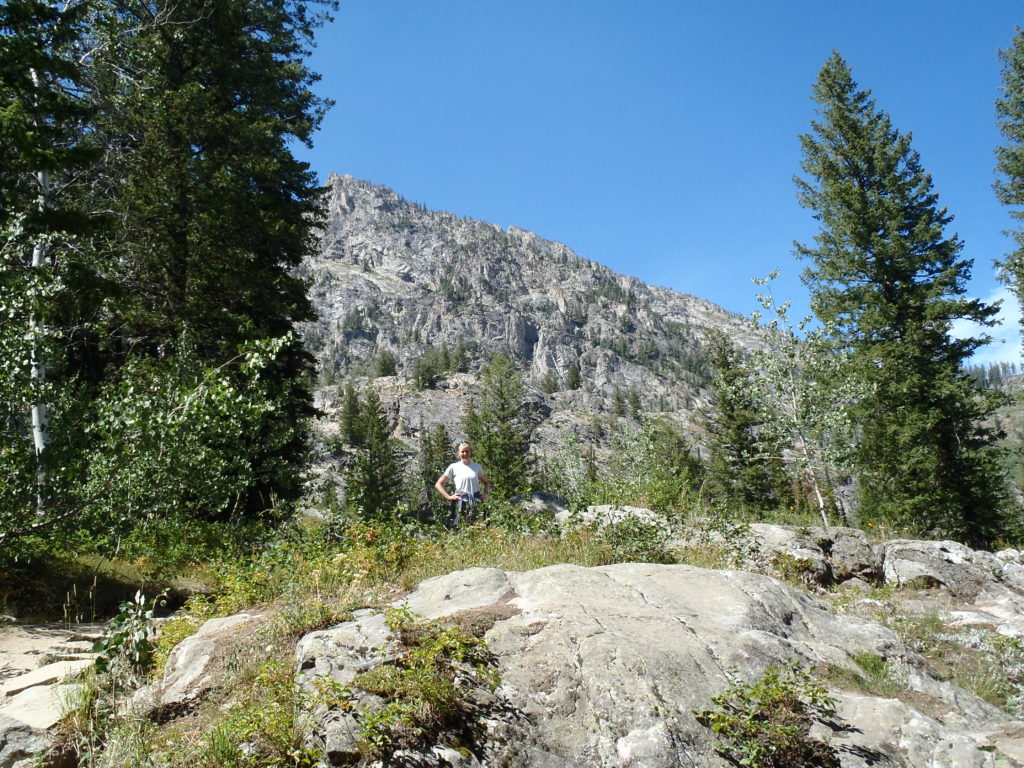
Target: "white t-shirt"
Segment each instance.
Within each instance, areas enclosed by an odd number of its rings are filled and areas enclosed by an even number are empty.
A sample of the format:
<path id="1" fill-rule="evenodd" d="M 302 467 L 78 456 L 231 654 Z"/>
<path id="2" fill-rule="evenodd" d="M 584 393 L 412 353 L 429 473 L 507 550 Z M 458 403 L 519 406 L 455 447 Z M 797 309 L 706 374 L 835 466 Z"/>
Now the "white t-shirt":
<path id="1" fill-rule="evenodd" d="M 443 474 L 455 483 L 455 493 L 472 499 L 476 493 L 480 491 L 480 485 L 479 478 L 484 474 L 481 466 L 475 462 L 471 462 L 467 465 L 460 461 L 450 464 Z"/>

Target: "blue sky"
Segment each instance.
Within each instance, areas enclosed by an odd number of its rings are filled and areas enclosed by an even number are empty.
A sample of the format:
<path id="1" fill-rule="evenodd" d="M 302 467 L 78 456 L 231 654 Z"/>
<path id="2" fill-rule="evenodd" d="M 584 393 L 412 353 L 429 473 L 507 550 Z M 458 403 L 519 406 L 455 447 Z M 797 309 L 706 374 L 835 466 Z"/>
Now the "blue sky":
<path id="1" fill-rule="evenodd" d="M 810 86 L 833 48 L 845 57 L 861 87 L 868 88 L 901 131 L 910 133 L 943 203 L 956 218 L 948 232 L 958 232 L 974 265 L 971 294 L 990 300 L 1004 294 L 991 264 L 1008 250 L 1009 216 L 992 195 L 993 147 L 1000 142 L 993 106 L 1001 82 L 997 51 L 1009 45 L 1017 24 L 1024 26 L 1024 5 L 1020 1 L 862 0 L 858 2 L 627 0 L 344 0 L 335 21 L 320 31 L 311 67 L 322 74 L 319 93 L 336 101 L 312 149 L 298 152 L 325 178 L 332 170 L 389 186 L 410 200 L 508 227 L 513 224 L 566 244 L 582 256 L 650 282 L 710 299 L 735 312 L 748 313 L 756 308 L 752 278 L 782 268 L 774 292 L 803 311 L 808 303 L 792 241 L 809 242 L 817 229 L 810 213 L 797 205 L 792 177 L 800 173 L 799 134 L 807 131 L 814 112 Z M 1020 359 L 1016 308 L 1007 302 L 1001 343 L 990 348 L 983 359 Z"/>

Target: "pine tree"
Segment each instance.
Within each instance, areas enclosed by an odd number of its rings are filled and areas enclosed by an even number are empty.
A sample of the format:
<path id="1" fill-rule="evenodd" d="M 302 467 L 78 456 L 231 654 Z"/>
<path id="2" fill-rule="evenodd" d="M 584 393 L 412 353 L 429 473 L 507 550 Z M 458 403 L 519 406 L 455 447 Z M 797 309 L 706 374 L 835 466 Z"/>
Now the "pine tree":
<path id="1" fill-rule="evenodd" d="M 377 377 L 392 376 L 396 375 L 397 371 L 397 360 L 393 352 L 388 349 L 382 349 L 378 354 L 375 363 L 374 375 Z"/>
<path id="2" fill-rule="evenodd" d="M 786 490 L 787 484 L 779 446 L 766 443 L 763 418 L 753 397 L 754 387 L 739 350 L 720 332 L 708 332 L 705 350 L 710 364 L 715 373 L 711 388 L 714 400 L 714 409 L 706 416 L 705 425 L 708 434 L 710 454 L 706 472 L 706 488 L 711 495 L 736 502 L 755 510 L 768 511 L 788 502 Z"/>
<path id="3" fill-rule="evenodd" d="M 566 390 L 578 390 L 582 382 L 580 369 L 577 364 L 571 364 L 567 371 L 566 378 Z"/>
<path id="4" fill-rule="evenodd" d="M 506 354 L 496 354 L 480 372 L 480 389 L 477 398 L 469 401 L 464 418 L 464 428 L 474 453 L 473 459 L 481 464 L 498 497 L 507 498 L 526 490 L 531 467 L 529 427 L 524 418 L 522 408 L 525 392 L 521 377 L 512 360 Z"/>
<path id="5" fill-rule="evenodd" d="M 360 422 L 361 404 L 358 394 L 353 385 L 349 383 L 344 387 L 343 400 L 339 415 L 339 436 L 342 444 L 346 446 L 358 447 L 362 445 L 363 439 L 360 432 L 361 426 Z"/>
<path id="6" fill-rule="evenodd" d="M 92 206 L 112 211 L 119 222 L 105 246 L 118 255 L 120 280 L 128 301 L 117 328 L 123 357 L 194 355 L 203 364 L 220 365 L 236 357 L 244 344 L 263 339 L 288 339 L 266 374 L 275 385 L 268 393 L 277 403 L 251 438 L 249 458 L 257 472 L 245 508 L 251 513 L 270 507 L 275 499 L 294 499 L 301 491 L 301 470 L 306 454 L 306 420 L 313 412 L 310 392 L 312 360 L 293 331 L 296 324 L 313 316 L 303 283 L 292 271 L 315 246 L 315 229 L 321 212 L 315 174 L 292 154 L 293 142 L 309 143 L 327 105 L 310 91 L 317 77 L 304 64 L 315 28 L 326 18 L 317 7 L 333 8 L 331 0 L 285 0 L 269 3 L 252 0 L 97 0 L 93 20 L 97 46 L 91 65 L 91 88 L 96 102 L 95 139 L 105 145 L 104 162 L 92 179 Z"/>
<path id="7" fill-rule="evenodd" d="M 997 529 L 1001 487 L 991 432 L 979 423 L 993 405 L 977 394 L 962 366 L 984 339 L 953 339 L 949 334 L 953 321 L 961 319 L 990 324 L 995 309 L 964 295 L 971 262 L 960 258 L 961 240 L 943 233 L 952 218 L 942 207 L 909 137 L 898 132 L 866 91 L 859 90 L 845 61 L 836 52 L 823 67 L 813 88 L 820 118 L 812 122 L 812 133 L 801 136 L 803 169 L 810 180 L 797 180 L 800 204 L 813 210 L 821 226 L 813 247 L 797 245 L 797 253 L 811 262 L 804 274 L 816 316 L 835 331 L 836 344 L 849 350 L 853 375 L 859 377 L 867 394 L 855 406 L 854 421 L 862 427 L 856 460 L 862 516 L 911 526 L 919 531 L 960 537 L 976 545 L 990 541 Z"/>
<path id="8" fill-rule="evenodd" d="M 365 395 L 360 405 L 357 431 L 362 435 L 362 445 L 355 450 L 344 472 L 347 505 L 353 511 L 368 519 L 391 513 L 401 502 L 404 464 L 396 442 L 392 436 L 394 425 L 387 416 L 377 394 L 371 389 Z"/>
<path id="9" fill-rule="evenodd" d="M 1000 52 L 1003 82 L 1002 97 L 995 102 L 999 128 L 1006 141 L 1005 145 L 996 148 L 996 169 L 998 176 L 995 186 L 996 195 L 1001 203 L 1011 208 L 1010 215 L 1021 224 L 1012 234 L 1017 247 L 999 263 L 1000 277 L 1011 288 L 1024 308 L 1024 30 L 1018 30 L 1009 48 Z M 1024 328 L 1024 315 L 1019 320 Z"/>
<path id="10" fill-rule="evenodd" d="M 447 509 L 447 503 L 435 491 L 434 484 L 445 468 L 455 460 L 455 444 L 444 424 L 435 424 L 430 430 L 420 428 L 421 438 L 416 469 L 414 506 L 420 506 L 425 502 L 435 520 L 443 520 Z"/>
<path id="11" fill-rule="evenodd" d="M 548 369 L 542 377 L 540 382 L 541 390 L 545 395 L 551 395 L 558 391 L 558 380 L 556 375 L 553 370 Z"/>

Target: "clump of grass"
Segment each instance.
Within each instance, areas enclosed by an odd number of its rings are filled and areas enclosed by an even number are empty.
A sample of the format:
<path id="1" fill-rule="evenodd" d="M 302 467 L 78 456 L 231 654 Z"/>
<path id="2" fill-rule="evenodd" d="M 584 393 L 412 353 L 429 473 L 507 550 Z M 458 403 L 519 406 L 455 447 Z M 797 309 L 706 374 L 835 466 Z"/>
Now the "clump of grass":
<path id="1" fill-rule="evenodd" d="M 891 698 L 906 690 L 906 686 L 893 663 L 874 653 L 867 651 L 862 651 L 854 654 L 853 659 L 860 671 L 855 672 L 844 668 L 830 666 L 827 671 L 828 678 L 838 686 L 862 691 L 873 695 Z"/>

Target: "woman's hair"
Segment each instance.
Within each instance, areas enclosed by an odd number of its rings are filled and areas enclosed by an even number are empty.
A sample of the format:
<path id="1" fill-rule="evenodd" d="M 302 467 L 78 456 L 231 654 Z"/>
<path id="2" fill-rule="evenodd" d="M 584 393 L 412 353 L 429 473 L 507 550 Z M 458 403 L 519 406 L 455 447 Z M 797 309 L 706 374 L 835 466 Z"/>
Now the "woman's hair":
<path id="1" fill-rule="evenodd" d="M 472 448 L 468 442 L 461 442 L 457 447 L 457 454 L 459 451 L 460 453 L 463 448 L 469 448 L 472 452 Z"/>

